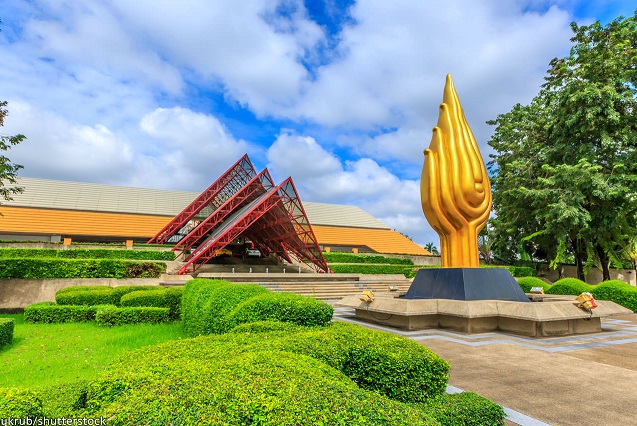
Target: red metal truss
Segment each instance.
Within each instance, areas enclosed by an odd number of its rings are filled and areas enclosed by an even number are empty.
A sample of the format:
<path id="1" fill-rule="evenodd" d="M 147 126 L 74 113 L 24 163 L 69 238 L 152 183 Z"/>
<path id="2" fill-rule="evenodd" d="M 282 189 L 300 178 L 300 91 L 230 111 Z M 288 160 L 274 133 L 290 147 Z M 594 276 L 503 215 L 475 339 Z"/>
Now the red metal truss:
<path id="1" fill-rule="evenodd" d="M 219 227 L 194 251 L 185 259 L 183 267 L 177 272 L 181 274 L 193 272 L 198 269 L 215 255 L 217 251 L 221 249 L 236 239 L 260 217 L 279 202 L 278 191 L 280 186 L 272 189 L 236 212 L 230 217 Z"/>
<path id="2" fill-rule="evenodd" d="M 163 244 L 173 237 L 177 236 L 177 240 L 187 234 L 190 230 L 186 228 L 189 222 L 199 213 L 207 207 L 209 207 L 214 211 L 248 183 L 256 174 L 255 170 L 247 154 L 241 158 L 202 193 L 153 237 L 148 242 L 148 244 L 152 243 Z"/>
<path id="3" fill-rule="evenodd" d="M 255 223 L 246 233 L 249 238 L 261 245 L 265 246 L 271 251 L 290 261 L 288 253 L 290 252 L 300 261 L 312 266 L 316 271 L 328 272 L 328 266 L 322 254 L 292 180 L 290 178 L 288 183 L 284 188 L 284 194 L 281 194 L 281 201 L 276 209 L 272 209 Z"/>
<path id="4" fill-rule="evenodd" d="M 275 253 L 288 261 L 292 262 L 289 253 L 293 254 L 298 260 L 313 266 L 316 271 L 328 272 L 328 266 L 321 252 L 291 178 L 289 178 L 278 186 L 269 190 L 248 203 L 244 202 L 239 208 L 225 218 L 185 261 L 184 265 L 178 273 L 194 272 L 214 256 L 216 252 L 240 236 L 244 236 L 250 239 L 264 254 Z"/>
<path id="5" fill-rule="evenodd" d="M 190 249 L 193 245 L 197 245 L 206 235 L 212 233 L 214 229 L 222 223 L 230 214 L 246 204 L 251 202 L 274 187 L 273 181 L 267 169 L 265 169 L 257 175 L 235 193 L 220 206 L 189 233 L 179 241 L 173 250 L 183 252 Z"/>

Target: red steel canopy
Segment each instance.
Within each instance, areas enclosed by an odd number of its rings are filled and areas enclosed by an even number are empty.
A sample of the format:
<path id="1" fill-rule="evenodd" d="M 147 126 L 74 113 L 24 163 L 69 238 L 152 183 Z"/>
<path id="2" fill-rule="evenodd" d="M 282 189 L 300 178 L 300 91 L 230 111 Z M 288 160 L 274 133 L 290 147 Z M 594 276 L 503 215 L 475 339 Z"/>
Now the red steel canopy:
<path id="1" fill-rule="evenodd" d="M 173 250 L 183 252 L 191 251 L 178 273 L 182 274 L 194 272 L 215 256 L 217 252 L 240 237 L 248 239 L 265 255 L 274 254 L 292 264 L 291 256 L 321 272 L 328 272 L 328 268 L 292 180 L 288 178 L 276 187 L 267 169 L 257 175 L 251 162 L 246 154 L 152 238 L 147 243 L 177 242 Z M 193 219 L 206 217 L 198 223 Z"/>

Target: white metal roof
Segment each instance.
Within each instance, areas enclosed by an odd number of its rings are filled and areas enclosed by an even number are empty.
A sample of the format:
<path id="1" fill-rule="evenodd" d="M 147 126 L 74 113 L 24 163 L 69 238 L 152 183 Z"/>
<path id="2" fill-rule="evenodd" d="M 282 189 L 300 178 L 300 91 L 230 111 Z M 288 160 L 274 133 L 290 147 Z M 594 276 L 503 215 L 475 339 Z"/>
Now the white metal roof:
<path id="1" fill-rule="evenodd" d="M 21 177 L 16 184 L 24 188 L 24 193 L 12 195 L 13 201 L 2 202 L 4 205 L 37 208 L 141 214 L 148 215 L 175 216 L 200 194 L 196 192 L 191 192 L 130 187 Z M 389 227 L 360 208 L 355 206 L 308 202 L 302 203 L 311 224 L 316 225 L 389 229 Z"/>

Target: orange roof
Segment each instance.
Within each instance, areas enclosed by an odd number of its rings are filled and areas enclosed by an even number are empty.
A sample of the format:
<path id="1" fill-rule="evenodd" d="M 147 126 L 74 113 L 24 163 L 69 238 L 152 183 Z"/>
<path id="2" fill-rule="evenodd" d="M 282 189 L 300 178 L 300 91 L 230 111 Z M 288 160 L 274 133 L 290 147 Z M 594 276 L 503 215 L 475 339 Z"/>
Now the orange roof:
<path id="1" fill-rule="evenodd" d="M 323 246 L 337 245 L 358 246 L 366 246 L 378 253 L 393 254 L 431 255 L 431 253 L 396 231 L 384 229 L 376 229 L 336 227 L 313 225 L 312 228 L 319 244 Z"/>

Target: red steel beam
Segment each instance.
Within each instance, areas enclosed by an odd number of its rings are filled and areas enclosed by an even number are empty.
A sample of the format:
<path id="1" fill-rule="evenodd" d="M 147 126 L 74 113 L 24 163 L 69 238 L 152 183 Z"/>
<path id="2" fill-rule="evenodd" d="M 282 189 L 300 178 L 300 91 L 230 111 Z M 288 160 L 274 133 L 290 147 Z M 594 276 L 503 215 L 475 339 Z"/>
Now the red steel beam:
<path id="1" fill-rule="evenodd" d="M 184 209 L 153 237 L 146 243 L 150 244 L 153 243 L 162 244 L 180 230 L 198 213 L 215 200 L 215 199 L 226 186 L 236 187 L 235 192 L 245 185 L 251 178 L 255 176 L 256 172 L 247 154 L 240 158 L 240 159 Z"/>
<path id="2" fill-rule="evenodd" d="M 257 203 L 244 212 L 234 225 L 225 230 L 205 247 L 192 254 L 186 261 L 184 265 L 178 272 L 180 274 L 196 271 L 198 269 L 215 255 L 217 251 L 224 247 L 238 237 L 256 221 L 279 202 L 279 188 L 287 182 L 287 180 L 271 191 Z"/>
<path id="3" fill-rule="evenodd" d="M 244 205 L 252 201 L 274 187 L 273 182 L 268 170 L 264 169 L 247 184 L 228 199 L 222 205 L 177 243 L 172 250 L 184 252 L 201 240 L 205 235 L 209 233 L 229 215 L 234 211 Z"/>

